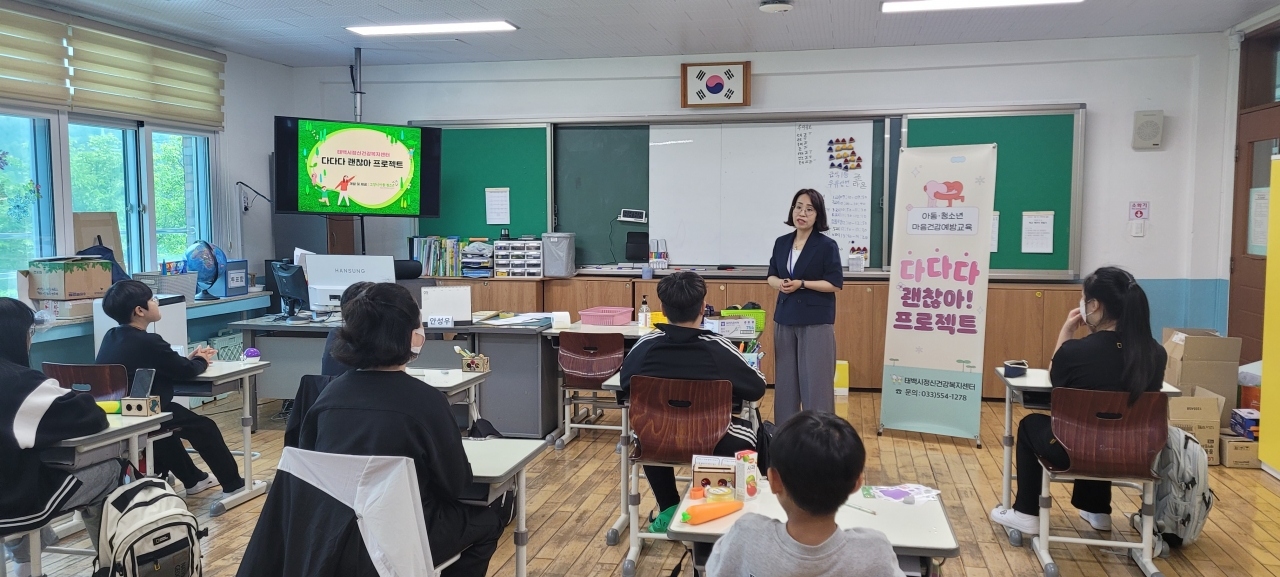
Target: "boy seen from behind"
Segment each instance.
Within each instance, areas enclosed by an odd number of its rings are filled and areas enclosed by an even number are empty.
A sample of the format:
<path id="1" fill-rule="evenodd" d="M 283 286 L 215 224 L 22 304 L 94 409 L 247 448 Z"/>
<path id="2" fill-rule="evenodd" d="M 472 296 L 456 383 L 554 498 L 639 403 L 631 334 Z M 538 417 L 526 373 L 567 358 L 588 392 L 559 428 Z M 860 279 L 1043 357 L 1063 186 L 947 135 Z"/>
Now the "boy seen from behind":
<path id="1" fill-rule="evenodd" d="M 787 515 L 786 523 L 753 513 L 744 514 L 715 545 L 706 566 L 709 577 L 904 577 L 888 538 L 881 531 L 865 528 L 839 529 L 835 517 L 850 494 L 861 487 L 866 455 L 864 445 L 854 428 L 844 419 L 829 413 L 802 411 L 786 422 L 777 432 L 770 449 L 772 461 L 768 472 L 769 486 Z"/>

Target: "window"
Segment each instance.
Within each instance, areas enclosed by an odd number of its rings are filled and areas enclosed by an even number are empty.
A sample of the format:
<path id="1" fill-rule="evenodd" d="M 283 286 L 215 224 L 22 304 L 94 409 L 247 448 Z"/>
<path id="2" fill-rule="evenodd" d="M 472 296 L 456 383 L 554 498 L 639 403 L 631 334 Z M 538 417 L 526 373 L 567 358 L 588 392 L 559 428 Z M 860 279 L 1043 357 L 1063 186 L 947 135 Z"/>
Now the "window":
<path id="1" fill-rule="evenodd" d="M 137 130 L 115 127 L 73 123 L 68 126 L 71 192 L 73 212 L 116 212 L 121 236 L 120 242 L 121 252 L 115 256 L 122 266 L 130 273 L 143 270 L 144 255 L 138 241 L 141 237 L 141 223 L 137 216 L 140 212 L 138 176 Z"/>
<path id="2" fill-rule="evenodd" d="M 151 161 L 154 195 L 157 262 L 180 260 L 184 258 L 186 248 L 195 241 L 210 238 L 211 222 L 209 211 L 209 137 L 159 132 L 151 132 Z"/>
<path id="3" fill-rule="evenodd" d="M 16 270 L 27 268 L 29 259 L 55 254 L 50 153 L 50 122 L 46 119 L 0 114 L 0 296 L 16 297 Z"/>

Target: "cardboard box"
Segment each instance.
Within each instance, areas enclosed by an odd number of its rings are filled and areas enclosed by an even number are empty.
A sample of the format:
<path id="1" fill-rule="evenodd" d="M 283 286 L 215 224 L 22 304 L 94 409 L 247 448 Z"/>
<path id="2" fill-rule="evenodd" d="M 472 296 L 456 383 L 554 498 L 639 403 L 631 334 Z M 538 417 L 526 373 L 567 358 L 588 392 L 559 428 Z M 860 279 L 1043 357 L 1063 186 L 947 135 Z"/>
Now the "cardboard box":
<path id="1" fill-rule="evenodd" d="M 1260 411 L 1253 409 L 1234 409 L 1231 414 L 1230 427 L 1231 431 L 1236 435 L 1251 441 L 1257 441 L 1257 437 L 1260 420 Z"/>
<path id="2" fill-rule="evenodd" d="M 1226 406 L 1235 407 L 1237 403 L 1237 383 L 1239 376 L 1239 359 L 1241 338 L 1225 337 L 1210 329 L 1178 328 L 1164 328 L 1162 342 L 1168 354 L 1165 381 L 1179 388 L 1185 395 L 1197 388 L 1206 388 L 1226 399 Z M 1219 415 L 1220 426 L 1228 426 L 1230 415 L 1223 413 Z"/>
<path id="3" fill-rule="evenodd" d="M 32 301 L 32 305 L 35 310 L 46 310 L 53 314 L 56 319 L 69 319 L 87 317 L 93 316 L 93 307 L 94 299 L 68 300 L 69 301 L 53 300 L 45 300 L 37 299 Z"/>
<path id="4" fill-rule="evenodd" d="M 102 298 L 111 284 L 111 262 L 90 257 L 53 257 L 33 260 L 28 263 L 31 283 L 29 295 L 33 299 L 56 300 L 74 300 Z"/>
<path id="5" fill-rule="evenodd" d="M 735 457 L 726 457 L 702 455 L 694 455 L 692 463 L 692 481 L 696 486 L 709 487 L 722 487 L 733 488 L 736 463 Z"/>
<path id="6" fill-rule="evenodd" d="M 1224 466 L 1231 468 L 1241 468 L 1260 469 L 1261 465 L 1258 452 L 1258 443 L 1234 435 L 1228 430 L 1223 430 L 1220 438 L 1221 454 L 1221 461 Z"/>
<path id="7" fill-rule="evenodd" d="M 1206 389 L 1196 388 L 1194 396 L 1173 397 L 1169 399 L 1169 425 L 1183 430 L 1195 437 L 1204 449 L 1210 466 L 1219 464 L 1220 453 L 1218 443 L 1220 427 L 1217 415 L 1221 413 L 1225 402 L 1224 398 Z"/>
<path id="8" fill-rule="evenodd" d="M 1239 389 L 1239 408 L 1256 410 L 1260 409 L 1260 403 L 1261 389 L 1260 385 L 1241 385 Z"/>

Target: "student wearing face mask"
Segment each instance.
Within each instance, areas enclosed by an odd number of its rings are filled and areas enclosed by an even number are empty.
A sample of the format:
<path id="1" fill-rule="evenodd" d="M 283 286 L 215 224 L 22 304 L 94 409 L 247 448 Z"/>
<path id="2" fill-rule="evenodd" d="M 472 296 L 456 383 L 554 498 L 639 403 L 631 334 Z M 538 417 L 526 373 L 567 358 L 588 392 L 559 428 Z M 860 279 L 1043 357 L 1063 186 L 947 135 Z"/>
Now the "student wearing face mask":
<path id="1" fill-rule="evenodd" d="M 353 368 L 328 384 L 304 418 L 299 443 L 301 449 L 345 455 L 406 456 L 415 461 L 424 516 L 433 560 L 442 561 L 461 553 L 461 559 L 442 572 L 443 577 L 484 577 L 502 531 L 498 516 L 488 508 L 463 504 L 458 499 L 472 481 L 472 470 L 464 450 L 460 434 L 444 393 L 405 373 L 405 366 L 417 356 L 426 340 L 419 309 L 408 289 L 393 283 L 377 283 L 366 288 L 342 306 L 344 325 L 337 330 L 332 355 L 338 361 Z M 340 574 L 374 574 L 373 564 L 363 546 Z"/>
<path id="2" fill-rule="evenodd" d="M 1080 306 L 1069 313 L 1060 332 L 1049 369 L 1052 386 L 1091 390 L 1128 392 L 1131 405 L 1145 392 L 1161 391 L 1167 356 L 1165 350 L 1152 336 L 1148 301 L 1144 291 L 1127 271 L 1113 267 L 1103 267 L 1084 279 Z M 1042 468 L 1036 457 L 1043 458 L 1057 467 L 1068 468 L 1070 459 L 1052 434 L 1050 414 L 1030 414 L 1021 421 L 1017 436 L 1017 493 L 1012 509 L 992 509 L 991 518 L 998 523 L 1019 530 L 1026 535 L 1037 535 Z M 1111 530 L 1111 489 L 1109 481 L 1075 481 L 1071 503 L 1095 530 Z M 1083 325 L 1091 334 L 1076 340 L 1073 335 Z"/>

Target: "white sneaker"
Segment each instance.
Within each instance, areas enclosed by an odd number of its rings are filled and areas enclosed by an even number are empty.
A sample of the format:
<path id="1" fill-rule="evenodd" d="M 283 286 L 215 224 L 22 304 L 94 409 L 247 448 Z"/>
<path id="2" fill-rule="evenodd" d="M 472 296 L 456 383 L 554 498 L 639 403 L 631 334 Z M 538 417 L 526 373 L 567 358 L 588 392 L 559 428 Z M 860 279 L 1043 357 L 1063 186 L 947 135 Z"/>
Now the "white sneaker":
<path id="1" fill-rule="evenodd" d="M 990 518 L 997 523 L 1009 528 L 1016 529 L 1025 535 L 1038 535 L 1039 527 L 1039 520 L 1038 516 L 1028 515 L 1011 509 L 1004 509 L 1000 506 L 991 511 Z"/>
<path id="2" fill-rule="evenodd" d="M 1092 513 L 1084 511 L 1079 511 L 1080 517 L 1088 522 L 1092 528 L 1098 531 L 1112 531 L 1112 521 L 1110 515 L 1098 513 Z"/>
<path id="3" fill-rule="evenodd" d="M 32 577 L 31 570 L 31 563 L 15 563 L 15 573 L 17 577 Z"/>
<path id="4" fill-rule="evenodd" d="M 194 495 L 219 485 L 219 483 L 213 474 L 206 474 L 205 478 L 193 486 L 186 488 L 186 495 Z"/>

